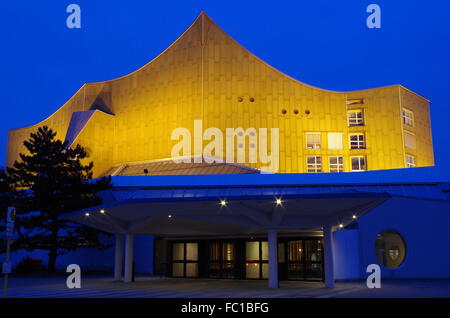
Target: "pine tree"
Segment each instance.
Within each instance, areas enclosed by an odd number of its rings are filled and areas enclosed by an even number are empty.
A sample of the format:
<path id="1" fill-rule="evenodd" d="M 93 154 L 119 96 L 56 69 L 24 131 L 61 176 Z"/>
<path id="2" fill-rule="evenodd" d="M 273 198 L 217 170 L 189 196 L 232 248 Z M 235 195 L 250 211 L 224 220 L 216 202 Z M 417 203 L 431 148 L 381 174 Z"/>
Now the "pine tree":
<path id="1" fill-rule="evenodd" d="M 48 251 L 48 272 L 55 272 L 56 262 L 58 256 L 81 247 L 89 247 L 106 248 L 100 241 L 100 231 L 67 221 L 60 218 L 63 214 L 101 204 L 101 199 L 97 192 L 111 188 L 111 177 L 106 177 L 92 180 L 92 162 L 86 165 L 82 162 L 89 156 L 82 146 L 68 147 L 67 143 L 56 138 L 56 132 L 46 126 L 38 128 L 37 132 L 30 134 L 30 139 L 23 143 L 30 154 L 20 154 L 21 161 L 15 161 L 12 167 L 7 167 L 7 176 L 14 189 L 14 205 L 16 209 L 16 230 L 19 238 L 13 244 L 13 249 L 23 249 L 30 250 L 40 249 Z"/>

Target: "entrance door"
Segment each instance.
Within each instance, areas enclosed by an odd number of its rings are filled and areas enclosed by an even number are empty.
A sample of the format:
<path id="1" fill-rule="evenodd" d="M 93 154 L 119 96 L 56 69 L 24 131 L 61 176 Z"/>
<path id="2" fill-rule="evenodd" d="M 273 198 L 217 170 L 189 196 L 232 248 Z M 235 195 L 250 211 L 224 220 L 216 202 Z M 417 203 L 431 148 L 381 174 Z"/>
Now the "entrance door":
<path id="1" fill-rule="evenodd" d="M 234 278 L 235 260 L 235 248 L 233 242 L 210 242 L 209 249 L 209 278 Z"/>
<path id="2" fill-rule="evenodd" d="M 305 241 L 305 280 L 323 280 L 323 262 L 322 258 L 323 256 L 322 243 L 322 239 L 310 239 Z"/>
<path id="3" fill-rule="evenodd" d="M 287 244 L 287 253 L 288 273 L 287 278 L 291 280 L 304 280 L 304 255 L 303 240 L 297 240 L 295 241 L 289 241 Z"/>
<path id="4" fill-rule="evenodd" d="M 245 256 L 246 254 L 245 267 L 246 265 L 245 277 L 248 279 L 268 279 L 268 246 L 267 241 L 247 241 L 245 247 L 246 251 Z"/>
<path id="5" fill-rule="evenodd" d="M 287 278 L 290 280 L 323 280 L 322 239 L 305 239 L 303 240 L 287 241 Z"/>
<path id="6" fill-rule="evenodd" d="M 172 277 L 198 277 L 198 243 L 184 243 L 172 243 Z"/>

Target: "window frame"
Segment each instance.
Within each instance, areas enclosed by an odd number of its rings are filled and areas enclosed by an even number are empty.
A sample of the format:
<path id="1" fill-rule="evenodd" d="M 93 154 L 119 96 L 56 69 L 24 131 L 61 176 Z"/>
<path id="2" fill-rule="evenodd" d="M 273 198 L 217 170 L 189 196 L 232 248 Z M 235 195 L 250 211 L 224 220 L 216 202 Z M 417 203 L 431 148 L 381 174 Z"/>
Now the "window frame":
<path id="1" fill-rule="evenodd" d="M 306 156 L 306 172 L 309 173 L 319 173 L 323 172 L 323 164 L 322 157 L 319 155 L 309 155 L 311 156 Z M 314 163 L 310 164 L 308 161 L 309 158 L 315 158 Z M 317 161 L 317 158 L 319 158 L 320 162 L 318 165 Z M 315 171 L 310 171 L 310 168 L 314 170 Z M 311 167 L 309 166 L 312 165 Z"/>
<path id="2" fill-rule="evenodd" d="M 415 133 L 411 132 L 407 130 L 404 130 L 404 147 L 410 149 L 416 149 L 417 145 L 416 137 Z M 414 143 L 413 147 L 411 147 L 407 146 L 406 137 L 408 135 L 410 135 L 413 139 L 413 143 Z"/>
<path id="3" fill-rule="evenodd" d="M 328 159 L 329 168 L 329 172 L 333 173 L 337 173 L 344 172 L 344 157 L 339 155 L 337 156 L 329 156 Z M 337 162 L 336 164 L 332 164 L 331 161 L 332 158 L 338 158 Z M 342 160 L 342 163 L 339 163 L 339 158 L 343 159 Z M 337 169 L 337 171 L 332 171 L 332 169 Z M 332 166 L 337 166 L 334 168 L 332 168 Z"/>
<path id="4" fill-rule="evenodd" d="M 305 145 L 307 150 L 321 150 L 322 148 L 322 136 L 321 132 L 305 132 L 305 140 L 306 144 Z M 319 147 L 317 148 L 314 147 L 314 146 L 311 148 L 308 147 L 308 136 L 312 136 L 313 135 L 319 136 L 319 144 L 318 142 Z M 313 145 L 316 145 L 314 142 Z"/>
<path id="5" fill-rule="evenodd" d="M 354 127 L 365 126 L 365 117 L 364 110 L 359 108 L 357 109 L 347 109 L 347 123 L 348 127 Z M 355 117 L 356 119 L 356 123 L 351 123 L 351 119 L 350 114 L 352 113 L 359 113 L 361 114 L 361 118 Z"/>
<path id="6" fill-rule="evenodd" d="M 402 108 L 402 124 L 410 127 L 414 127 L 415 125 L 415 119 L 414 112 L 406 108 Z M 411 116 L 406 116 L 406 115 L 410 115 Z"/>
<path id="7" fill-rule="evenodd" d="M 394 229 L 391 228 L 380 231 L 376 236 L 374 242 L 374 246 L 375 256 L 379 264 L 385 268 L 393 270 L 393 269 L 397 269 L 403 266 L 403 265 L 407 259 L 408 255 L 408 246 L 404 236 L 398 231 Z M 381 236 L 393 235 L 397 236 L 398 240 L 402 245 L 403 253 L 398 252 L 403 256 L 396 266 L 389 266 L 386 261 L 386 254 L 381 254 L 380 251 L 386 251 L 386 240 L 379 239 Z M 382 256 L 382 259 L 379 257 Z"/>
<path id="8" fill-rule="evenodd" d="M 416 161 L 416 157 L 414 155 L 406 154 L 405 157 L 405 164 L 406 168 L 413 168 L 417 166 Z M 413 159 L 412 162 L 409 162 L 408 159 L 411 158 Z"/>
<path id="9" fill-rule="evenodd" d="M 343 150 L 344 146 L 344 141 L 343 143 L 344 138 L 343 137 L 343 133 L 341 132 L 328 132 L 327 135 L 327 139 L 328 145 L 327 145 L 329 150 Z M 340 148 L 330 148 L 330 136 L 332 136 L 333 135 L 340 135 Z"/>
<path id="10" fill-rule="evenodd" d="M 354 172 L 358 172 L 367 171 L 367 161 L 366 156 L 351 156 L 350 159 L 350 163 L 351 171 Z M 361 160 L 358 161 L 358 163 L 359 169 L 355 170 L 354 168 L 353 170 L 353 159 L 355 159 L 356 158 L 361 159 L 361 157 L 364 161 L 364 168 L 366 169 L 361 169 Z"/>
<path id="11" fill-rule="evenodd" d="M 356 132 L 354 133 L 349 133 L 349 149 L 365 149 L 367 148 L 366 144 L 366 140 L 365 133 L 361 132 Z M 356 142 L 356 147 L 353 147 L 351 137 L 354 136 L 362 136 L 363 140 L 362 141 L 358 139 Z"/>

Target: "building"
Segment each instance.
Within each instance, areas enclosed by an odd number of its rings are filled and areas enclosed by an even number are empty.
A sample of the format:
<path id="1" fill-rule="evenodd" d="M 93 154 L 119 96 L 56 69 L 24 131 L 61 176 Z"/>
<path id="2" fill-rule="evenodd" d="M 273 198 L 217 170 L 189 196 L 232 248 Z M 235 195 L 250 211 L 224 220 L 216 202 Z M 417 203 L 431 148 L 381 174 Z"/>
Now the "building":
<path id="1" fill-rule="evenodd" d="M 125 166 L 171 158 L 175 142 L 171 137 L 175 130 L 184 127 L 192 133 L 192 151 L 179 155 L 204 157 L 208 141 L 204 137 L 200 146 L 195 145 L 207 128 L 214 127 L 225 133 L 227 128 L 256 129 L 267 129 L 269 135 L 272 128 L 279 129 L 279 156 L 277 166 L 266 165 L 258 160 L 237 161 L 238 146 L 226 148 L 223 153 L 234 152 L 234 162 L 256 169 L 284 173 L 356 171 L 430 166 L 434 164 L 428 101 L 400 85 L 350 92 L 334 92 L 309 86 L 279 72 L 243 48 L 202 13 L 190 27 L 167 49 L 145 66 L 128 75 L 105 82 L 84 84 L 81 89 L 50 117 L 33 126 L 9 131 L 7 158 L 8 167 L 19 158 L 18 154 L 25 151 L 22 142 L 39 126 L 46 125 L 57 131 L 60 138 L 65 139 L 71 144 L 78 143 L 87 148 L 94 163 L 94 177 L 113 173 Z M 212 153 L 212 156 L 230 162 L 230 158 Z M 244 143 L 246 152 L 254 150 Z M 193 136 L 198 129 L 200 136 Z"/>
<path id="2" fill-rule="evenodd" d="M 104 205 L 66 215 L 67 219 L 116 234 L 115 278 L 131 282 L 134 253 L 134 235 L 155 236 L 153 261 L 155 273 L 177 277 L 200 277 L 246 279 L 269 279 L 269 287 L 277 287 L 280 279 L 307 280 L 325 280 L 327 287 L 333 287 L 336 278 L 363 278 L 367 264 L 381 264 L 383 277 L 449 277 L 450 258 L 442 255 L 441 249 L 450 243 L 445 229 L 450 201 L 448 184 L 443 176 L 432 177 L 434 163 L 428 101 L 400 85 L 349 92 L 333 92 L 309 86 L 282 74 L 247 51 L 217 26 L 205 13 L 201 13 L 192 25 L 167 49 L 148 64 L 126 76 L 106 82 L 86 84 L 64 105 L 50 117 L 34 126 L 9 131 L 7 164 L 11 165 L 23 150 L 22 141 L 39 126 L 46 125 L 57 131 L 70 145 L 78 143 L 86 147 L 94 164 L 95 176 L 113 175 L 114 189 L 102 193 Z M 440 257 L 439 262 L 424 256 L 428 253 Z M 416 234 L 433 229 L 433 236 Z"/>

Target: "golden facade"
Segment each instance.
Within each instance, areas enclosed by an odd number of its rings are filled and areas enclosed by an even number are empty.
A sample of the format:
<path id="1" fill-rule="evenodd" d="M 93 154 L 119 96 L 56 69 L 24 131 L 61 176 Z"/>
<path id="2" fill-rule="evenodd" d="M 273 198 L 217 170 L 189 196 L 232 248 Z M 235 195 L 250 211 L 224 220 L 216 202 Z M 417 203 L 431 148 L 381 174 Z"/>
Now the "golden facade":
<path id="1" fill-rule="evenodd" d="M 170 138 L 174 128 L 183 127 L 193 130 L 194 120 L 203 120 L 203 127 L 216 127 L 224 131 L 229 127 L 279 129 L 280 140 L 279 173 L 290 173 L 369 170 L 430 166 L 434 164 L 428 100 L 399 85 L 351 92 L 335 92 L 309 86 L 281 73 L 249 52 L 218 27 L 206 14 L 202 13 L 190 27 L 168 48 L 149 63 L 131 74 L 109 81 L 85 84 L 70 100 L 48 118 L 33 126 L 8 131 L 7 165 L 11 166 L 21 152 L 25 152 L 23 141 L 40 126 L 46 125 L 57 131 L 59 138 L 66 139 L 74 113 L 91 111 L 86 122 L 77 130 L 72 142 L 81 144 L 87 149 L 94 164 L 94 175 L 99 176 L 122 164 L 166 159 L 171 157 L 171 150 L 176 142 Z M 245 164 L 258 169 L 259 163 Z M 310 133 L 320 133 L 319 136 L 306 137 Z M 307 138 L 312 138 L 313 144 L 307 144 Z"/>

